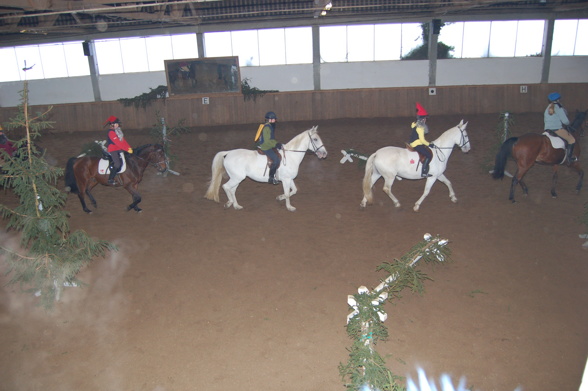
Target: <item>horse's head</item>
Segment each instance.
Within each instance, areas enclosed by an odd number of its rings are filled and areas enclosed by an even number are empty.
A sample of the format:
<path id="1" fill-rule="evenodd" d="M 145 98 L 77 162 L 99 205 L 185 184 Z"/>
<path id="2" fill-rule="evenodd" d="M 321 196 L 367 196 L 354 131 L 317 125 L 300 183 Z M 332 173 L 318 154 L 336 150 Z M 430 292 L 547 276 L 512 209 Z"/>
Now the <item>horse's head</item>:
<path id="1" fill-rule="evenodd" d="M 327 151 L 323 144 L 322 140 L 318 134 L 318 126 L 314 126 L 307 131 L 310 140 L 308 149 L 313 151 L 319 159 L 323 159 L 327 157 Z"/>
<path id="2" fill-rule="evenodd" d="M 471 147 L 469 137 L 466 130 L 468 123 L 467 121 L 464 125 L 463 118 L 458 125 L 455 127 L 457 128 L 459 132 L 458 141 L 456 141 L 456 145 L 457 145 L 461 148 L 462 152 L 467 153 L 470 151 Z"/>
<path id="3" fill-rule="evenodd" d="M 167 158 L 165 153 L 164 148 L 161 144 L 149 144 L 138 148 L 135 154 L 141 159 L 142 159 L 153 165 L 159 172 L 164 172 L 168 170 Z"/>

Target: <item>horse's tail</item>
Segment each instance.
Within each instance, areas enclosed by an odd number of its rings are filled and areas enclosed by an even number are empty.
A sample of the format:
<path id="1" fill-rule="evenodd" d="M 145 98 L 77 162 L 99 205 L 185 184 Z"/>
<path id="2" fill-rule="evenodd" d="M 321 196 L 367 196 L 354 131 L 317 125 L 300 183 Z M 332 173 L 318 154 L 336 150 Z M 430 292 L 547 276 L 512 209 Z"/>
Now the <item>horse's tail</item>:
<path id="1" fill-rule="evenodd" d="M 376 156 L 376 152 L 370 156 L 366 162 L 365 168 L 365 172 L 363 180 L 363 190 L 365 201 L 366 199 L 366 204 L 371 204 L 373 201 L 372 180 L 372 176 L 374 171 L 374 161 Z"/>
<path id="2" fill-rule="evenodd" d="M 66 187 L 65 188 L 65 192 L 70 192 L 76 195 L 79 191 L 74 173 L 74 164 L 77 159 L 76 157 L 71 157 L 68 161 L 66 166 L 64 179 Z"/>
<path id="3" fill-rule="evenodd" d="M 507 160 L 512 154 L 512 149 L 515 143 L 518 141 L 518 137 L 511 137 L 504 142 L 496 156 L 494 169 L 493 170 L 493 178 L 498 179 L 502 179 L 504 176 Z"/>
<path id="4" fill-rule="evenodd" d="M 226 173 L 224 166 L 223 161 L 228 152 L 229 151 L 221 151 L 216 154 L 213 160 L 212 165 L 212 173 L 208 188 L 204 197 L 207 199 L 219 202 L 219 191 L 223 175 Z"/>

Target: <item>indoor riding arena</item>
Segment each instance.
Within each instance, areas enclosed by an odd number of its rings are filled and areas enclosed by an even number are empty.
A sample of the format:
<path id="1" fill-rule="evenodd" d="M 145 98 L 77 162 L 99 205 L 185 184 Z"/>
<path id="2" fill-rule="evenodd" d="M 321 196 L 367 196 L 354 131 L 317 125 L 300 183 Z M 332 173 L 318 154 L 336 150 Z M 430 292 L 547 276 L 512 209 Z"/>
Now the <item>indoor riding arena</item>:
<path id="1" fill-rule="evenodd" d="M 31 114 L 49 109 L 52 126 L 37 140 L 49 165 L 65 169 L 68 159 L 80 155 L 88 142 L 106 140 L 104 122 L 111 114 L 121 119 L 125 138 L 132 147 L 166 141 L 172 171 L 162 174 L 149 165 L 138 187 L 141 213 L 127 209 L 133 198 L 122 186 L 96 186 L 92 191 L 97 207 L 87 201 L 92 213 L 84 213 L 77 194 L 66 193 L 63 175 L 53 185 L 68 196 L 63 209 L 68 213 L 70 229 L 116 245 L 117 250 L 92 260 L 76 277 L 84 285 L 60 287 L 61 295 L 49 310 L 43 307 L 31 286 L 10 283 L 11 274 L 4 260 L 7 249 L 20 250 L 21 232 L 9 227 L 8 218 L 1 220 L 0 361 L 0 390 L 126 391 L 243 390 L 317 391 L 345 389 L 349 379 L 340 374 L 340 367 L 349 361 L 354 341 L 346 331 L 348 317 L 354 310 L 347 301 L 362 285 L 372 290 L 388 276 L 378 266 L 401 259 L 428 234 L 448 240 L 449 256 L 442 262 L 415 265 L 426 277 L 422 294 L 406 289 L 384 303 L 388 338 L 372 345 L 393 375 L 415 379 L 419 368 L 436 381 L 446 372 L 456 382 L 465 377 L 465 390 L 490 391 L 580 390 L 588 355 L 588 246 L 585 235 L 588 231 L 586 187 L 577 192 L 579 173 L 565 165 L 536 164 L 523 176 L 529 195 L 517 184 L 514 203 L 508 199 L 516 163 L 510 158 L 504 179 L 492 178 L 496 153 L 505 138 L 543 132 L 547 94 L 557 91 L 571 121 L 588 108 L 588 56 L 553 57 L 548 70 L 542 56 L 507 59 L 439 59 L 431 71 L 432 60 L 390 61 L 397 71 L 380 84 L 363 80 L 364 87 L 353 84 L 361 65 L 349 61 L 347 70 L 313 60 L 302 72 L 313 87 L 295 90 L 263 81 L 263 70 L 240 64 L 240 77 L 267 92 L 246 100 L 243 92 L 180 93 L 150 102 L 144 107 L 122 104 L 119 98 L 131 98 L 159 84 L 167 85 L 166 72 L 81 77 L 95 97 L 86 100 L 64 101 L 38 91 L 55 85 L 55 79 L 29 80 Z M 235 192 L 242 210 L 224 207 L 228 199 L 221 186 L 219 203 L 204 197 L 211 179 L 211 164 L 217 152 L 242 148 L 255 150 L 254 135 L 269 110 L 277 113 L 276 141 L 285 144 L 314 125 L 329 156 L 321 160 L 310 150 L 288 151 L 281 164 L 288 164 L 288 154 L 303 153 L 291 202 L 297 211 L 290 212 L 278 197 L 285 192 L 282 186 L 245 179 Z M 425 189 L 425 180 L 396 179 L 391 189 L 401 204 L 398 208 L 383 190 L 384 180 L 375 182 L 373 203 L 361 209 L 366 158 L 384 146 L 405 147 L 409 140 L 417 101 L 428 111 L 429 143 L 464 120 L 471 150 L 465 154 L 457 144 L 447 158 L 446 178 L 451 181 L 457 200 L 452 203 L 446 185 L 436 180 L 417 213 L 412 208 Z M 9 140 L 22 133 L 7 126 L 19 112 L 17 89 L 24 87 L 22 80 L 0 83 L 0 120 Z M 588 9 L 580 2 L 548 1 L 548 8 L 568 3 L 575 9 L 551 9 L 554 15 L 588 19 Z M 574 134 L 580 151 L 579 166 L 585 170 L 588 147 L 585 118 Z M 465 13 L 469 20 L 513 17 L 521 9 Z M 413 23 L 442 18 L 440 3 L 436 8 L 411 14 Z M 150 77 L 158 81 L 115 96 L 105 85 L 131 86 Z M 0 203 L 11 210 L 21 202 L 9 187 L 0 192 Z M 330 11 L 349 18 L 346 7 L 371 2 L 333 1 Z M 165 140 L 154 139 L 152 130 L 164 123 L 169 133 Z M 535 4 L 526 18 L 551 20 Z M 268 71 L 269 78 L 290 77 L 286 66 Z M 366 72 L 381 77 L 381 65 L 365 64 Z M 313 12 L 325 8 L 321 1 L 304 1 Z M 478 64 L 487 73 L 482 77 L 467 72 Z M 217 9 L 247 2 L 212 2 Z M 557 170 L 556 198 L 551 193 L 554 166 Z M 421 79 L 404 84 L 412 68 Z M 309 12 L 309 25 L 323 20 Z M 452 82 L 459 76 L 479 81 Z M 458 7 L 447 12 L 457 21 Z M 356 12 L 374 23 L 375 16 Z M 197 9 L 204 2 L 187 2 Z"/>

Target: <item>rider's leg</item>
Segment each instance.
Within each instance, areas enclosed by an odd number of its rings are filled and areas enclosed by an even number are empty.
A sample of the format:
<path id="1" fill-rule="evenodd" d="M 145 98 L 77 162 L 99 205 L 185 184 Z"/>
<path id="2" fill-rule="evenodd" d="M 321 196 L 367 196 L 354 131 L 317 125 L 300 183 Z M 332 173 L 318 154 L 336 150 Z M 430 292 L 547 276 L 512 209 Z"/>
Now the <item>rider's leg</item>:
<path id="1" fill-rule="evenodd" d="M 112 161 L 112 166 L 110 167 L 110 171 L 109 175 L 108 184 L 113 185 L 115 184 L 114 178 L 120 169 L 122 165 L 122 163 L 119 151 L 114 151 L 116 152 L 111 153 Z"/>
<path id="2" fill-rule="evenodd" d="M 266 155 L 272 160 L 272 163 L 270 167 L 269 174 L 268 183 L 276 185 L 280 182 L 275 178 L 275 176 L 279 163 L 279 158 L 276 153 L 272 150 L 268 150 L 270 151 L 266 151 Z"/>
<path id="3" fill-rule="evenodd" d="M 431 159 L 429 157 L 425 157 L 425 158 L 422 164 L 422 170 L 421 177 L 429 177 L 432 175 L 428 174 L 429 170 L 429 164 Z"/>
<path id="4" fill-rule="evenodd" d="M 575 139 L 566 129 L 560 129 L 555 132 L 556 134 L 567 142 L 566 151 L 566 164 L 570 164 L 575 161 L 577 157 L 573 156 L 574 145 L 576 140 Z"/>
<path id="5" fill-rule="evenodd" d="M 429 164 L 431 160 L 432 156 L 430 150 L 426 147 L 423 145 L 419 145 L 413 148 L 417 151 L 417 152 L 425 157 L 425 158 L 422 164 L 422 168 L 421 177 L 428 177 L 432 175 L 428 174 L 429 170 Z"/>

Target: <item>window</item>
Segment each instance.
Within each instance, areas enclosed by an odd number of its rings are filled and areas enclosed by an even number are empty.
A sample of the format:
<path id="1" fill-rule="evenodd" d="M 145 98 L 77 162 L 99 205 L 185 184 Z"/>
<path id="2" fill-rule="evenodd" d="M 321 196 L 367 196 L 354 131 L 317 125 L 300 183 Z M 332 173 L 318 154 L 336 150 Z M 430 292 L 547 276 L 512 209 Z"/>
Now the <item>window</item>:
<path id="1" fill-rule="evenodd" d="M 285 50 L 286 64 L 311 64 L 313 60 L 312 28 L 308 27 L 302 27 L 298 28 L 288 28 L 284 29 L 285 43 Z"/>
<path id="2" fill-rule="evenodd" d="M 245 30 L 243 31 L 232 31 L 231 35 L 233 54 L 231 55 L 239 57 L 239 66 L 256 66 L 260 65 L 258 38 L 257 30 Z"/>
<path id="3" fill-rule="evenodd" d="M 259 65 L 273 65 L 286 64 L 285 37 L 285 29 L 267 29 L 267 30 L 258 30 L 259 44 Z"/>
<path id="4" fill-rule="evenodd" d="M 374 42 L 375 38 L 374 25 L 355 25 L 353 26 L 348 26 L 347 30 L 348 40 L 348 61 L 374 61 Z"/>
<path id="5" fill-rule="evenodd" d="M 149 71 L 149 66 L 147 59 L 147 47 L 145 42 L 145 38 L 129 38 L 125 39 L 120 40 L 121 55 L 124 73 L 137 72 L 144 72 Z"/>
<path id="6" fill-rule="evenodd" d="M 232 53 L 231 32 L 215 32 L 213 33 L 204 33 L 205 57 L 228 57 L 233 55 Z"/>
<path id="7" fill-rule="evenodd" d="M 555 20 L 554 31 L 552 46 L 552 50 L 551 54 L 555 56 L 574 55 L 588 55 L 588 40 L 587 36 L 588 32 L 588 22 L 587 18 L 582 20 Z"/>
<path id="8" fill-rule="evenodd" d="M 400 40 L 394 37 L 400 37 L 402 32 L 402 24 L 379 24 L 374 26 L 374 60 L 378 61 L 395 60 L 400 60 L 402 52 L 402 45 Z"/>

